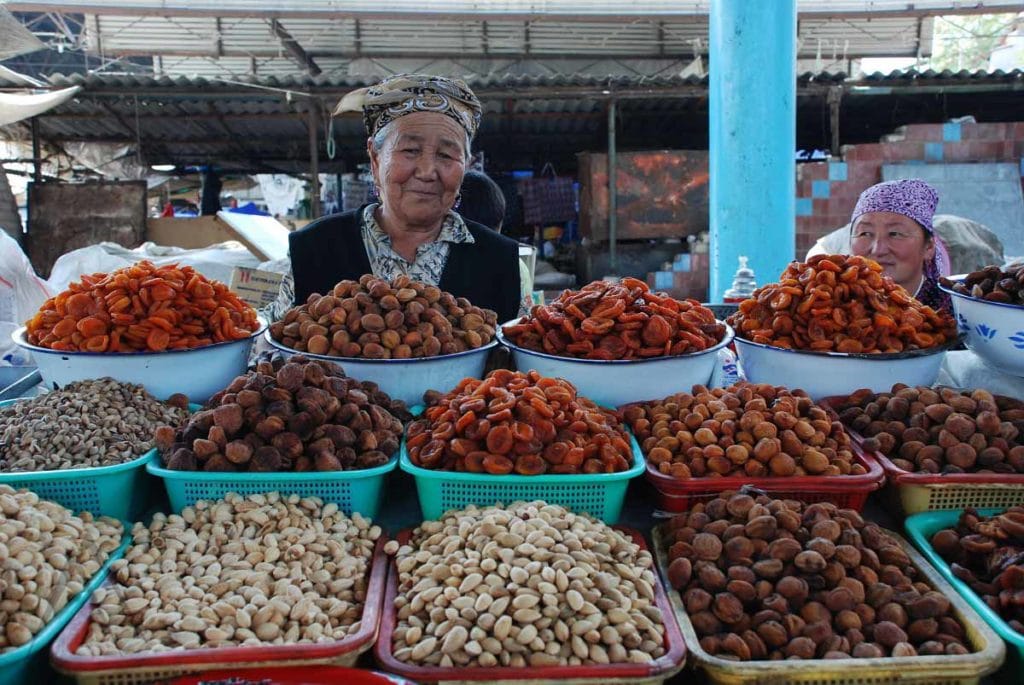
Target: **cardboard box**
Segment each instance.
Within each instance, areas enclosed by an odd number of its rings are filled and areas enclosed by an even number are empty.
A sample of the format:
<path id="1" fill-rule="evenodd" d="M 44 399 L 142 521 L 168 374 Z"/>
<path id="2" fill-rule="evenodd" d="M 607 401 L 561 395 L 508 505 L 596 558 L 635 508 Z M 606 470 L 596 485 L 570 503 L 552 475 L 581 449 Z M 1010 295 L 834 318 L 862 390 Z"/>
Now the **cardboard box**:
<path id="1" fill-rule="evenodd" d="M 243 301 L 257 309 L 265 308 L 276 300 L 284 274 L 272 272 L 248 267 L 234 267 L 229 286 Z"/>

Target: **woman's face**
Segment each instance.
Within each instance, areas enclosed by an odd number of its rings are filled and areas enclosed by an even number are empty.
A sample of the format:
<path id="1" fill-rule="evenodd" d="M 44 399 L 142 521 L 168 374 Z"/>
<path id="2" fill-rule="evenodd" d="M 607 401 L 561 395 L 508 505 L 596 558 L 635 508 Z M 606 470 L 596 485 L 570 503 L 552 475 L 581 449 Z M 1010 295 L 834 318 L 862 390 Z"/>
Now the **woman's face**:
<path id="1" fill-rule="evenodd" d="M 917 222 L 904 215 L 891 212 L 871 212 L 859 217 L 851 232 L 851 247 L 854 255 L 868 257 L 880 263 L 884 269 L 884 273 L 913 294 L 919 285 L 924 269 L 924 263 L 934 258 L 934 243 Z"/>
<path id="2" fill-rule="evenodd" d="M 379 191 L 383 211 L 405 228 L 431 230 L 437 227 L 454 204 L 465 172 L 467 152 L 465 131 L 451 118 L 443 114 L 428 112 L 416 112 L 394 120 L 380 151 L 375 150 L 372 139 L 368 143 L 372 172 Z"/>

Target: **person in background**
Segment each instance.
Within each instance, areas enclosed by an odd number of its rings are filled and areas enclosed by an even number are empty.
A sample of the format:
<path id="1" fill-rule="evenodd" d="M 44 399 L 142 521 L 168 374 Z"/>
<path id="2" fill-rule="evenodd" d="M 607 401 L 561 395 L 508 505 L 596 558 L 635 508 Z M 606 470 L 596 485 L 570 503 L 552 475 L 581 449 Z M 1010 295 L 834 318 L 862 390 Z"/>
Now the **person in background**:
<path id="1" fill-rule="evenodd" d="M 517 243 L 453 212 L 470 156 L 470 145 L 479 125 L 483 107 L 464 81 L 436 76 L 405 74 L 389 77 L 377 85 L 347 94 L 334 112 L 361 111 L 368 136 L 367 147 L 378 200 L 355 210 L 325 217 L 288 236 L 296 305 L 304 302 L 312 292 L 328 293 L 339 280 L 359 278 L 367 272 L 389 280 L 403 274 L 470 300 L 473 304 L 496 311 L 501 322 L 511 319 L 518 313 L 520 285 Z"/>
<path id="2" fill-rule="evenodd" d="M 460 199 L 456 209 L 464 219 L 476 222 L 501 234 L 506 211 L 506 200 L 498 184 L 484 172 L 471 170 L 464 175 L 460 193 Z M 519 258 L 520 287 L 520 314 L 526 313 L 532 304 L 532 280 L 528 266 Z"/>
<path id="3" fill-rule="evenodd" d="M 924 304 L 936 310 L 943 309 L 952 314 L 951 298 L 938 287 L 939 276 L 949 275 L 949 256 L 943 242 L 936 234 L 932 222 L 939 199 L 937 191 L 924 181 L 917 178 L 879 183 L 869 188 L 860 195 L 851 217 L 850 245 L 852 254 L 870 258 L 881 264 L 885 274 Z"/>

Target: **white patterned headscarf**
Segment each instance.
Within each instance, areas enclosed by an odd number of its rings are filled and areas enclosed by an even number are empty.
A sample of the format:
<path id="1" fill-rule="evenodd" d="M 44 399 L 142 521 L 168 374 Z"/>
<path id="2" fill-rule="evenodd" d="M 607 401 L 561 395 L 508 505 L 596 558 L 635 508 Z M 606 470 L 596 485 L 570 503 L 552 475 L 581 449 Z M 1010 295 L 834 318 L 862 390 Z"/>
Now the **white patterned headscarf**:
<path id="1" fill-rule="evenodd" d="M 444 114 L 457 122 L 467 133 L 470 140 L 474 137 L 479 126 L 482 113 L 481 103 L 470 88 L 462 80 L 436 76 L 415 74 L 400 74 L 388 78 L 376 85 L 354 91 L 345 95 L 335 109 L 334 115 L 352 111 L 362 111 L 367 134 L 372 137 L 390 122 L 405 115 L 417 112 L 432 112 Z"/>

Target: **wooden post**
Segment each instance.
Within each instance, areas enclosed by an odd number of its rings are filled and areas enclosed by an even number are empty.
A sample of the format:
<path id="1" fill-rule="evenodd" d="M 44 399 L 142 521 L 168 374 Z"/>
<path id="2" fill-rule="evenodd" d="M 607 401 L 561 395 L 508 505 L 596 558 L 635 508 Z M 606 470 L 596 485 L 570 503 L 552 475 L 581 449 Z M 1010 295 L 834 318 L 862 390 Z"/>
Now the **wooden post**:
<path id="1" fill-rule="evenodd" d="M 320 218 L 321 214 L 319 174 L 319 152 L 318 133 L 319 119 L 318 100 L 311 98 L 308 116 L 308 125 L 310 156 L 311 190 L 311 215 L 313 219 Z"/>

